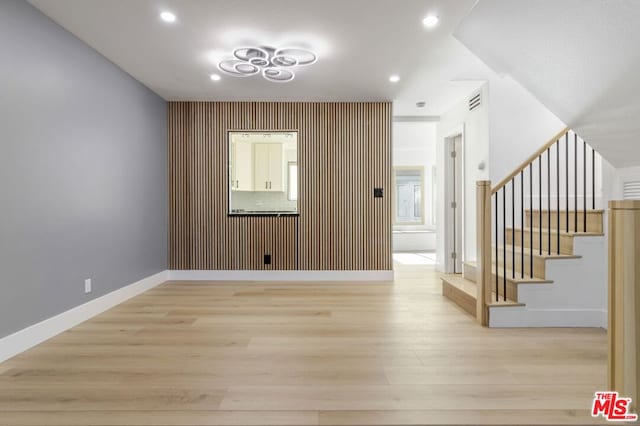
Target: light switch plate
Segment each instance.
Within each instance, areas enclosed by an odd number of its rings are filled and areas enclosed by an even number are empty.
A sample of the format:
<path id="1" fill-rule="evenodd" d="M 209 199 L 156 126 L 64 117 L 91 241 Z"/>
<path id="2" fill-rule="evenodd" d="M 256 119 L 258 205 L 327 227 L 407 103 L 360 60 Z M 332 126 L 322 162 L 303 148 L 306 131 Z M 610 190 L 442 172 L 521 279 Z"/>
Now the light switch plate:
<path id="1" fill-rule="evenodd" d="M 92 290 L 92 280 L 90 279 L 85 279 L 84 284 L 84 288 L 85 294 L 88 293 L 90 293 Z"/>

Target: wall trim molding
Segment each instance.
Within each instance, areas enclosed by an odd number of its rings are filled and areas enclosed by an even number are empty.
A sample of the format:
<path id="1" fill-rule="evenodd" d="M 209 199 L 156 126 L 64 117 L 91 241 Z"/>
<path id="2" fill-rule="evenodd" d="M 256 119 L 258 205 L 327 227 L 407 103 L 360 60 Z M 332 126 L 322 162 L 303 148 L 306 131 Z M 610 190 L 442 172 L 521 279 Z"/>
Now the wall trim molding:
<path id="1" fill-rule="evenodd" d="M 168 280 L 169 272 L 165 270 L 118 289 L 105 295 L 101 296 L 38 323 L 32 325 L 0 339 L 0 363 L 23 352 L 101 313 L 157 286 Z"/>
<path id="2" fill-rule="evenodd" d="M 182 281 L 393 281 L 394 277 L 394 270 L 168 270 L 169 280 Z"/>

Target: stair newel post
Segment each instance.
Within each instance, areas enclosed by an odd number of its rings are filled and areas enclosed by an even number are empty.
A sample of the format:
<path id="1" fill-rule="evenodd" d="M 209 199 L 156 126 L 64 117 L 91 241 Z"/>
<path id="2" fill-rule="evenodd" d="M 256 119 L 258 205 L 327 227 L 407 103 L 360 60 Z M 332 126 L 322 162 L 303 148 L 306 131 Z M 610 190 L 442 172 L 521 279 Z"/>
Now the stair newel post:
<path id="1" fill-rule="evenodd" d="M 609 345 L 608 378 L 609 390 L 619 392 L 621 396 L 631 398 L 633 402 L 630 412 L 638 412 L 640 393 L 640 265 L 637 261 L 637 253 L 640 253 L 640 200 L 609 201 L 609 306 L 608 310 L 609 318 L 608 327 Z"/>
<path id="2" fill-rule="evenodd" d="M 477 287 L 476 310 L 477 320 L 484 326 L 489 326 L 489 316 L 488 305 L 491 301 L 491 297 L 492 293 L 491 288 L 492 284 L 491 275 L 492 270 L 491 225 L 492 216 L 491 199 L 492 194 L 490 181 L 482 180 L 484 181 L 477 181 L 476 188 L 477 209 L 476 213 L 477 253 Z M 496 265 L 498 260 L 496 257 Z"/>

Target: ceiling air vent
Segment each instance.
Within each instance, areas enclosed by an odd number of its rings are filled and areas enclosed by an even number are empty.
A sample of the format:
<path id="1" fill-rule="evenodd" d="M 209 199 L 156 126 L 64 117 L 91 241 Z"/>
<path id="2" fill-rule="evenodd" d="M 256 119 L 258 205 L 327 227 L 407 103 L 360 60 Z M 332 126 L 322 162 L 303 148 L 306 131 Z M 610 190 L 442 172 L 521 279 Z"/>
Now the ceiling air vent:
<path id="1" fill-rule="evenodd" d="M 635 181 L 628 181 L 623 183 L 623 199 L 633 200 L 640 199 L 640 179 Z"/>
<path id="2" fill-rule="evenodd" d="M 472 96 L 468 101 L 469 111 L 472 111 L 476 109 L 481 106 L 481 94 L 479 91 L 478 93 Z"/>

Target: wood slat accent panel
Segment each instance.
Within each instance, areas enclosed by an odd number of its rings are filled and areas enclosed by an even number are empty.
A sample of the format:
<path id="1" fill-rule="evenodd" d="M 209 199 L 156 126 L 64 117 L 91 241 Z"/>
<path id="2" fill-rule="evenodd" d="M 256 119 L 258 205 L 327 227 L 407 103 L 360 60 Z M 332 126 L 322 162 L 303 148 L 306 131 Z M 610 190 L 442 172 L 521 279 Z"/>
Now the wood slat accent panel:
<path id="1" fill-rule="evenodd" d="M 169 228 L 169 260 L 171 269 L 240 270 L 279 269 L 326 270 L 391 270 L 391 103 L 298 103 L 254 102 L 170 102 L 168 106 Z M 227 192 L 228 180 L 228 130 L 298 130 L 299 217 L 229 217 Z M 374 187 L 384 188 L 384 198 L 373 198 Z M 272 254 L 272 265 L 263 265 L 263 254 Z"/>

